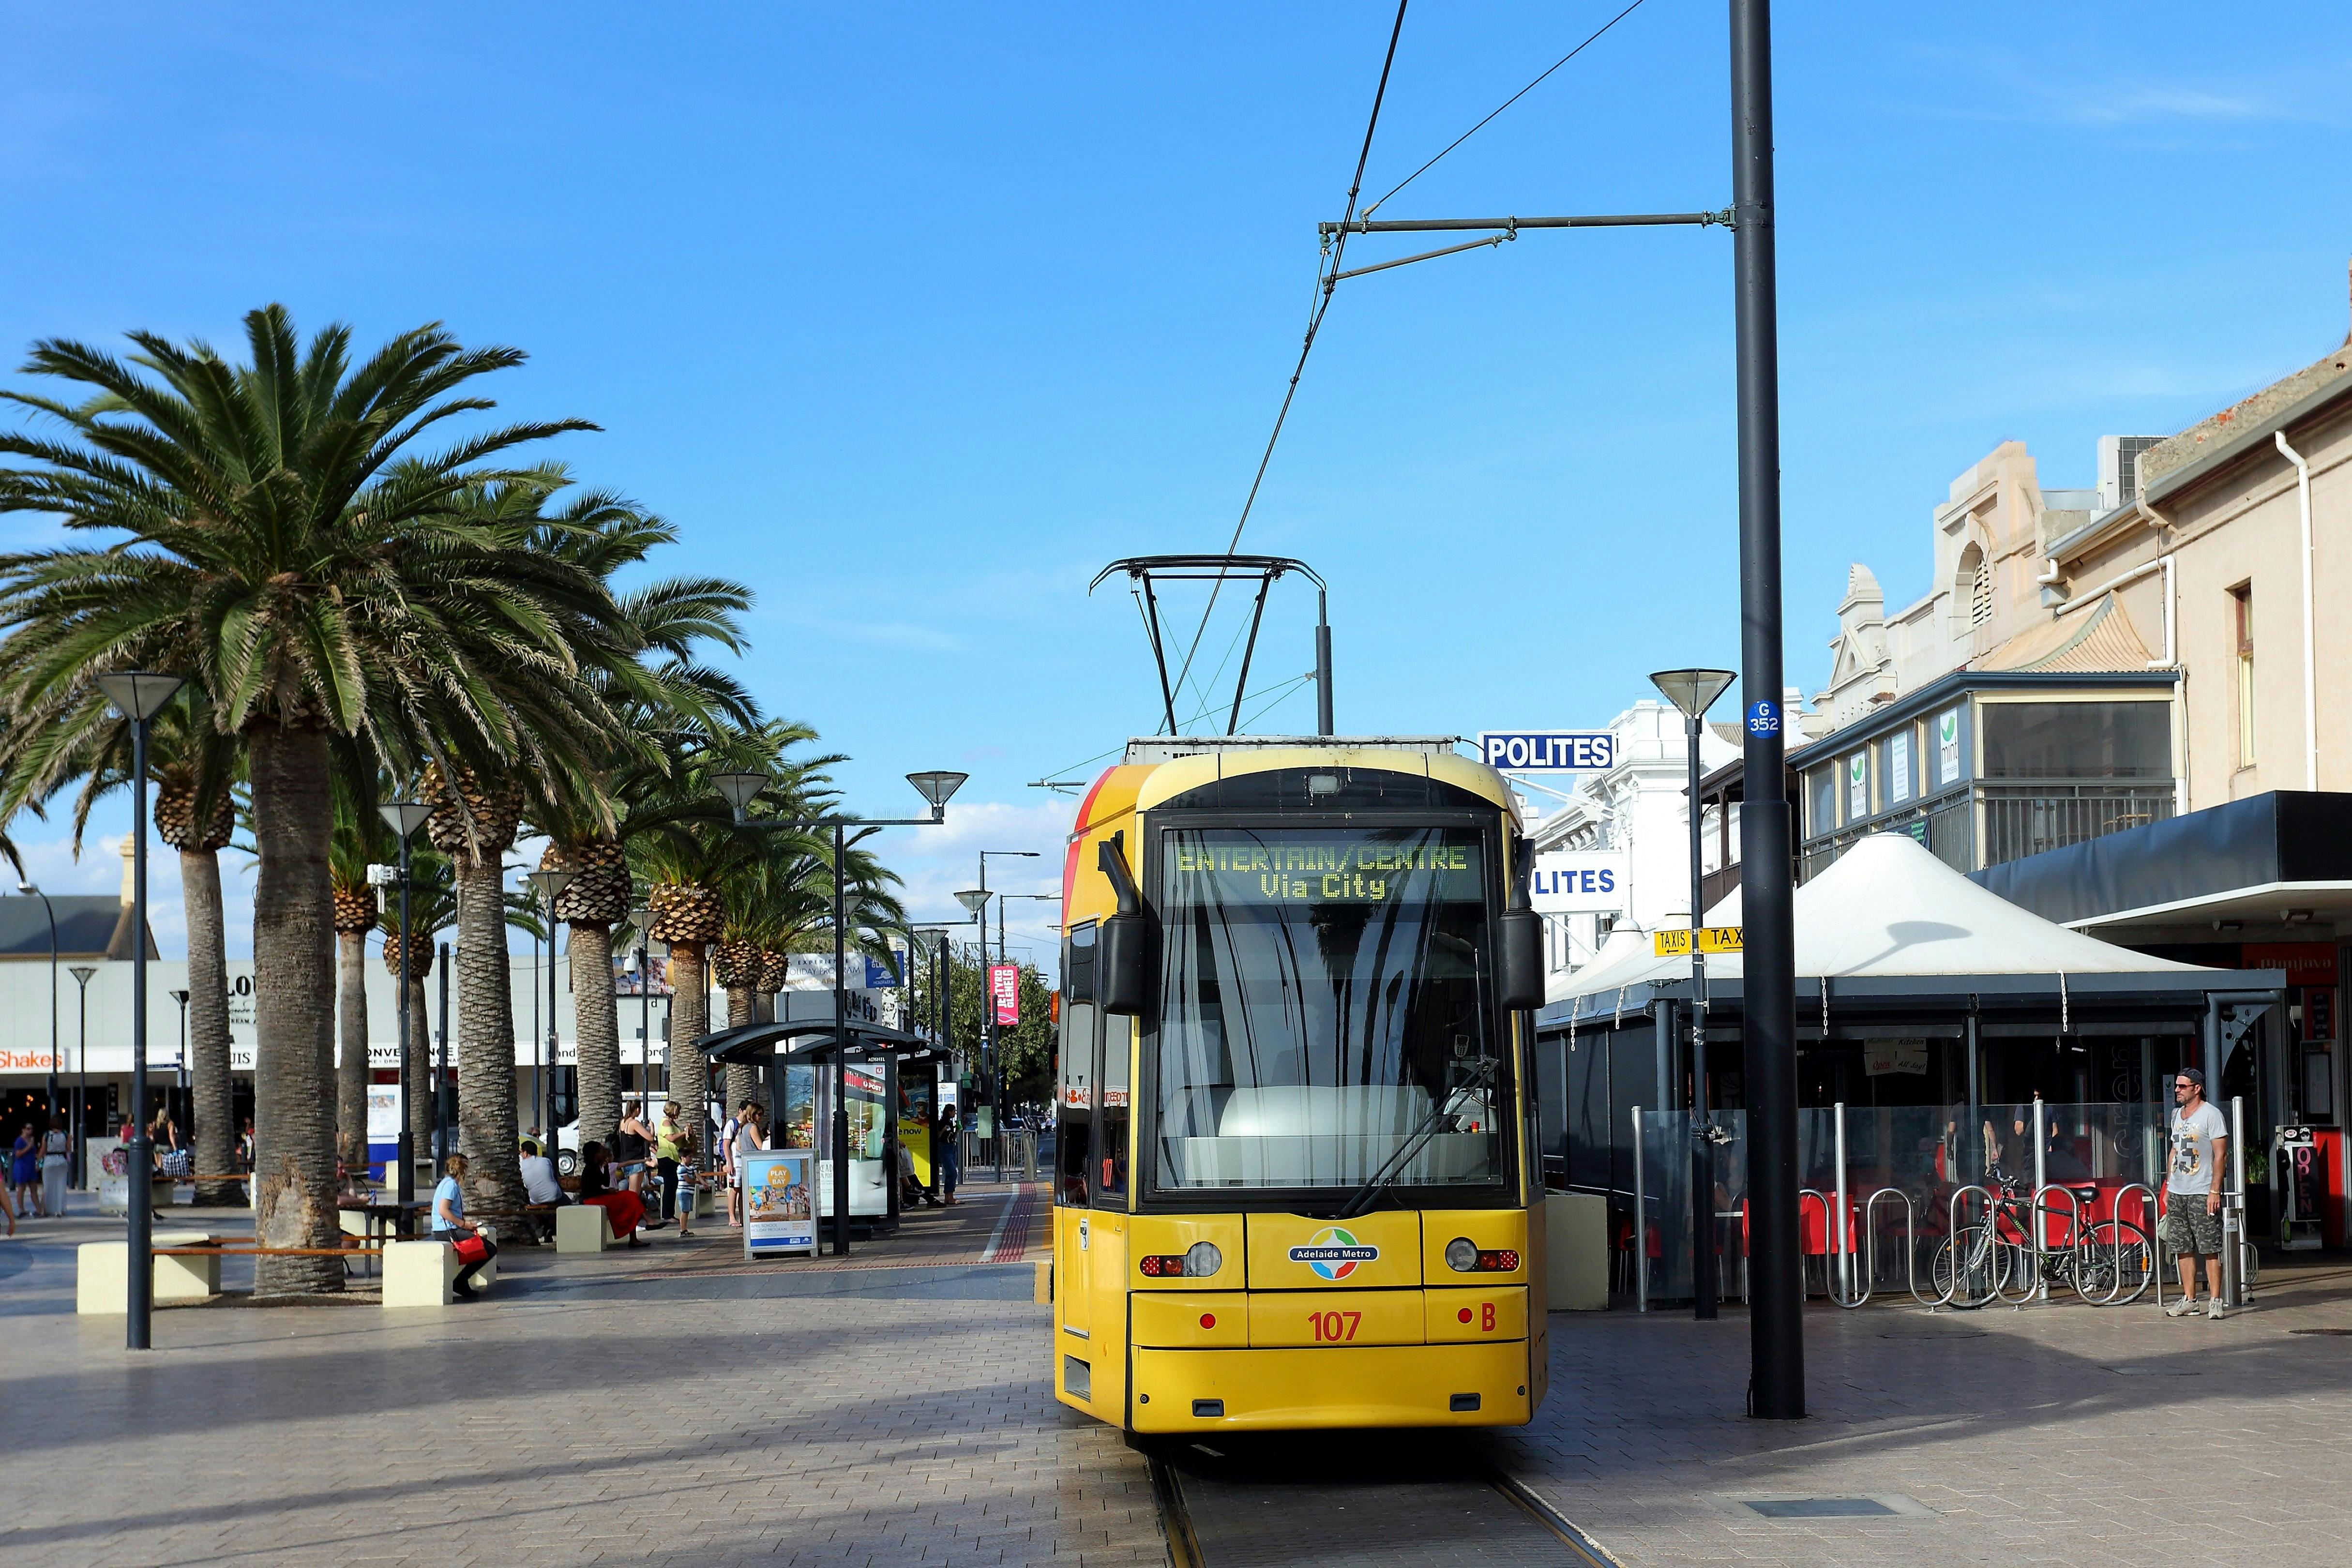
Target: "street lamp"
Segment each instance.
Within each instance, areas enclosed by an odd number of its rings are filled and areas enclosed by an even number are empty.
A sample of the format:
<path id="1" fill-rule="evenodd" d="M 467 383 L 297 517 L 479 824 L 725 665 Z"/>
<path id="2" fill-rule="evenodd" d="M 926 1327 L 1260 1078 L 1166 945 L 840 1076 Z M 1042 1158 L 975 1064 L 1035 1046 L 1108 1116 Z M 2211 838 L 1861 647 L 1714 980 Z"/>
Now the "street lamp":
<path id="1" fill-rule="evenodd" d="M 132 1137 L 129 1159 L 130 1215 L 127 1348 L 136 1350 L 151 1349 L 152 1271 L 152 1151 L 146 1119 L 147 1019 L 147 751 L 150 721 L 184 686 L 181 677 L 141 671 L 101 674 L 95 681 L 113 707 L 131 723 L 132 741 L 133 855 Z"/>
<path id="2" fill-rule="evenodd" d="M 53 1122 L 59 1112 L 59 1091 L 58 1068 L 58 944 L 54 909 L 47 895 L 37 886 L 20 877 L 17 889 L 20 896 L 38 897 L 44 904 L 49 932 L 51 992 L 51 1047 L 47 1081 L 48 1116 Z"/>
<path id="3" fill-rule="evenodd" d="M 931 806 L 929 816 L 914 819 L 865 819 L 833 815 L 802 819 L 751 819 L 746 815 L 751 803 L 772 781 L 763 772 L 727 771 L 711 774 L 711 784 L 730 805 L 736 827 L 769 831 L 797 831 L 830 827 L 833 840 L 832 876 L 832 919 L 834 941 L 833 1037 L 835 1073 L 833 1149 L 834 1256 L 847 1256 L 851 1180 L 847 1147 L 848 1142 L 845 884 L 842 873 L 847 827 L 926 826 L 944 824 L 946 804 L 968 777 L 966 773 L 940 771 L 908 773 L 906 778 Z M 705 1148 L 709 1147 L 708 1086 L 697 1089 L 697 1115 Z"/>
<path id="4" fill-rule="evenodd" d="M 401 1109 L 394 1147 L 398 1169 L 396 1201 L 402 1211 L 402 1225 L 407 1224 L 407 1210 L 415 1201 L 412 1096 L 415 1092 L 410 1066 L 414 1023 L 412 1019 L 413 962 L 416 934 L 412 928 L 412 842 L 414 835 L 427 823 L 433 808 L 404 795 L 401 798 L 379 805 L 379 816 L 396 835 L 401 940 L 398 1020 L 398 1067 Z M 436 1113 L 439 1097 L 437 1080 L 434 1086 Z"/>
<path id="5" fill-rule="evenodd" d="M 1694 1019 L 1691 1035 L 1692 1089 L 1692 1180 L 1695 1317 L 1709 1321 L 1717 1316 L 1713 1182 L 1713 1140 L 1706 1087 L 1706 981 L 1700 936 L 1704 918 L 1701 867 L 1700 738 L 1703 715 L 1737 678 L 1731 670 L 1696 668 L 1653 673 L 1651 681 L 1685 716 L 1687 752 L 1689 872 Z"/>
<path id="6" fill-rule="evenodd" d="M 982 1013 L 986 1032 L 992 1108 L 991 1139 L 998 1184 L 1003 1182 L 1003 1079 L 992 977 L 991 973 Z M 969 901 L 963 894 L 957 895 L 979 923 L 984 973 L 986 970 L 986 925 L 984 905 L 990 894 L 986 883 L 986 861 L 991 858 L 1038 858 L 1038 851 L 982 851 L 979 856 L 980 870 L 979 904 Z M 999 898 L 1000 934 L 998 963 L 1003 962 L 1003 900 Z"/>
<path id="7" fill-rule="evenodd" d="M 528 873 L 528 879 L 541 894 L 547 913 L 548 959 L 548 1076 L 545 1117 L 541 1124 L 545 1134 L 545 1156 L 552 1161 L 556 1146 L 558 1081 L 560 1070 L 560 1032 L 555 1016 L 558 1001 L 556 968 L 556 904 L 559 895 L 576 879 L 576 871 L 544 867 Z"/>
<path id="8" fill-rule="evenodd" d="M 932 1033 L 933 1063 L 930 1121 L 932 1134 L 929 1200 L 935 1204 L 942 1198 L 943 1149 L 939 1138 L 940 1121 L 940 1091 L 942 1069 L 950 1079 L 956 1075 L 950 1042 L 948 946 L 950 929 L 943 926 L 908 927 L 909 939 L 931 963 L 936 1019 Z M 909 1029 L 913 1026 L 910 987 Z M 911 975 L 914 956 L 910 952 L 909 967 Z"/>
<path id="9" fill-rule="evenodd" d="M 636 974 L 641 1003 L 640 1038 L 640 1070 L 636 1094 L 649 1104 L 652 1082 L 650 1071 L 649 1026 L 652 980 L 649 953 L 650 930 L 654 918 L 650 909 L 640 907 L 631 910 L 626 927 L 634 936 L 634 946 L 630 949 L 629 963 Z"/>
<path id="10" fill-rule="evenodd" d="M 78 1079 L 75 1092 L 74 1141 L 75 1163 L 74 1183 L 79 1187 L 88 1181 L 86 1165 L 87 1047 L 87 985 L 98 971 L 95 965 L 77 964 L 68 970 L 77 980 L 79 992 L 79 1034 L 78 1045 Z"/>
<path id="11" fill-rule="evenodd" d="M 175 989 L 167 993 L 180 1006 L 180 1032 L 179 1051 L 176 1065 L 177 1088 L 184 1095 L 187 1088 L 187 1080 L 185 1057 L 187 1006 L 192 992 L 187 989 Z"/>

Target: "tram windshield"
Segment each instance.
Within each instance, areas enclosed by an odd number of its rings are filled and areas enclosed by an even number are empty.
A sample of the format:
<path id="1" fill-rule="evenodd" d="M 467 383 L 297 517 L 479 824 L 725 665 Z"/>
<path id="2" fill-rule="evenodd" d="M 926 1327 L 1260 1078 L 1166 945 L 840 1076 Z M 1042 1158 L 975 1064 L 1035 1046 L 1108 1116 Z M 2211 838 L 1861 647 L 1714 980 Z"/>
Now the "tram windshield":
<path id="1" fill-rule="evenodd" d="M 1166 830 L 1161 834 L 1162 1000 L 1155 1055 L 1159 1188 L 1165 1190 L 1356 1187 L 1377 1177 L 1399 1186 L 1485 1185 L 1502 1180 L 1504 1153 L 1497 1108 L 1506 1101 L 1492 1013 L 1485 845 L 1476 828 L 1391 827 Z"/>

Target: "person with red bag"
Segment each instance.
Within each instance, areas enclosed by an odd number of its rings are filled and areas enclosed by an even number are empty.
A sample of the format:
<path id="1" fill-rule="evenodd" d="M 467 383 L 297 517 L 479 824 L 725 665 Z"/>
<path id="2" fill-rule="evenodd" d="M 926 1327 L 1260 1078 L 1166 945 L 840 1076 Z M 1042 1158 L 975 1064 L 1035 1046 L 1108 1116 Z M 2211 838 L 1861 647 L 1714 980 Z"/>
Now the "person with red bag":
<path id="1" fill-rule="evenodd" d="M 444 1174 L 435 1190 L 430 1227 L 434 1237 L 452 1244 L 461 1267 L 452 1288 L 458 1300 L 473 1300 L 478 1294 L 473 1283 L 482 1268 L 498 1254 L 495 1243 L 481 1234 L 479 1226 L 465 1219 L 462 1183 L 469 1165 L 463 1154 L 452 1154 L 446 1163 Z"/>
<path id="2" fill-rule="evenodd" d="M 612 1166 L 604 1144 L 591 1142 L 583 1152 L 583 1161 L 578 1194 L 580 1203 L 604 1207 L 613 1237 L 625 1239 L 628 1247 L 643 1247 L 650 1245 L 636 1234 L 646 1214 L 644 1201 L 634 1192 L 611 1188 Z"/>

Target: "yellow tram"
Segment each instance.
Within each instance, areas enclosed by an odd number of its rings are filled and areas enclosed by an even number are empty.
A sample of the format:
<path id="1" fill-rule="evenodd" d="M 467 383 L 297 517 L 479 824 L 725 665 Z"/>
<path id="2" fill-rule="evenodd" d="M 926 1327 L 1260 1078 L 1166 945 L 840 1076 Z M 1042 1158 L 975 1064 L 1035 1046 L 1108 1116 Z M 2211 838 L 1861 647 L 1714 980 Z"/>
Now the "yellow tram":
<path id="1" fill-rule="evenodd" d="M 1524 908 L 1525 847 L 1510 792 L 1495 771 L 1454 753 L 1450 740 L 1227 738 L 1137 740 L 1086 795 L 1069 840 L 1058 1073 L 1052 1331 L 1055 1387 L 1062 1402 L 1136 1433 L 1525 1424 L 1547 1390 L 1541 1191 L 1529 1059 L 1531 1009 L 1541 1001 L 1539 921 Z"/>

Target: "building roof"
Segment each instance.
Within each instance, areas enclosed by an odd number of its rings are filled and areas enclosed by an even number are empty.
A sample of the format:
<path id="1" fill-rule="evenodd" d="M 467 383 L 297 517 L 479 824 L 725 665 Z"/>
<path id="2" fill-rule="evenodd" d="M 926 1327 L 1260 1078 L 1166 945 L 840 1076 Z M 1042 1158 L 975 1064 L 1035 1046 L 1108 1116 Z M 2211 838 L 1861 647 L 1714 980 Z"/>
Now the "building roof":
<path id="1" fill-rule="evenodd" d="M 2327 354 L 2140 454 L 2137 470 L 2141 499 L 2153 505 L 2192 488 L 2252 451 L 2273 452 L 2273 433 L 2316 415 L 2352 392 L 2352 336 Z"/>
<path id="2" fill-rule="evenodd" d="M 2145 671 L 2155 660 L 2113 591 L 2104 594 L 2088 610 L 2042 623 L 2009 638 L 1969 664 L 1971 668 L 1989 671 L 2109 672 Z"/>
<path id="3" fill-rule="evenodd" d="M 127 948 L 119 955 L 112 952 L 118 929 L 127 924 L 128 910 L 113 896 L 48 896 L 48 905 L 55 910 L 57 950 L 60 959 L 85 960 L 130 955 Z M 38 895 L 0 896 L 0 958 L 48 960 L 50 952 L 49 914 Z"/>

